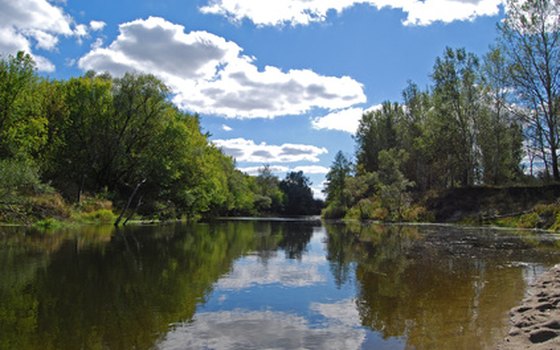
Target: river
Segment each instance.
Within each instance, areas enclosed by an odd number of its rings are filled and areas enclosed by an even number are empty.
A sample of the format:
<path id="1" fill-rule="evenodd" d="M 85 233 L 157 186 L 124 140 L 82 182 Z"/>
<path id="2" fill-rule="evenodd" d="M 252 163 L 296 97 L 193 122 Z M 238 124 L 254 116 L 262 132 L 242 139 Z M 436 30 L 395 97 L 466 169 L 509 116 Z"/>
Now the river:
<path id="1" fill-rule="evenodd" d="M 530 282 L 541 272 L 560 261 L 560 243 L 555 235 L 530 232 L 438 226 L 322 224 L 316 221 L 238 220 L 204 224 L 175 224 L 155 226 L 133 226 L 117 230 L 112 227 L 86 227 L 46 233 L 23 228 L 0 227 L 0 349 L 365 349 L 493 349 L 509 330 L 508 311 L 522 300 Z"/>

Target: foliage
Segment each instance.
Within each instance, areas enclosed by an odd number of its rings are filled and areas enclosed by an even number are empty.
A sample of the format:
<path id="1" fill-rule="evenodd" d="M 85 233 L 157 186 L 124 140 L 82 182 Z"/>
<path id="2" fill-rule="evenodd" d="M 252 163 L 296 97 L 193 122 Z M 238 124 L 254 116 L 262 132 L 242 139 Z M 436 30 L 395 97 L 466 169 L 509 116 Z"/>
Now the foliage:
<path id="1" fill-rule="evenodd" d="M 124 216 L 131 217 L 137 214 L 162 220 L 186 217 L 191 219 L 221 215 L 253 215 L 257 213 L 292 214 L 305 214 L 318 211 L 307 180 L 288 177 L 281 189 L 281 182 L 266 165 L 257 177 L 251 177 L 236 169 L 234 160 L 211 143 L 208 134 L 202 132 L 198 116 L 179 111 L 170 101 L 168 88 L 155 76 L 128 73 L 118 78 L 92 72 L 64 81 L 51 81 L 38 77 L 31 56 L 20 53 L 0 60 L 0 196 L 5 203 L 15 201 L 23 205 L 11 211 L 22 219 L 43 203 L 34 203 L 27 198 L 52 190 L 50 186 L 63 195 L 65 200 L 75 205 L 79 220 L 107 222 L 111 220 L 113 207 L 128 209 Z M 35 219 L 43 219 L 42 214 L 38 212 Z"/>
<path id="2" fill-rule="evenodd" d="M 507 0 L 508 15 L 499 27 L 500 39 L 499 43 L 509 69 L 510 86 L 515 93 L 516 101 L 520 107 L 519 112 L 527 126 L 526 134 L 532 151 L 544 164 L 544 176 L 551 176 L 556 181 L 560 181 L 560 173 L 558 161 L 558 154 L 560 146 L 560 118 L 559 114 L 560 92 L 560 5 L 557 0 L 541 0 L 521 1 Z"/>
<path id="3" fill-rule="evenodd" d="M 284 213 L 290 215 L 303 215 L 318 214 L 320 211 L 320 207 L 313 198 L 312 191 L 310 187 L 311 183 L 301 170 L 297 172 L 292 171 L 287 174 L 284 180 L 280 182 L 279 187 L 285 195 Z"/>

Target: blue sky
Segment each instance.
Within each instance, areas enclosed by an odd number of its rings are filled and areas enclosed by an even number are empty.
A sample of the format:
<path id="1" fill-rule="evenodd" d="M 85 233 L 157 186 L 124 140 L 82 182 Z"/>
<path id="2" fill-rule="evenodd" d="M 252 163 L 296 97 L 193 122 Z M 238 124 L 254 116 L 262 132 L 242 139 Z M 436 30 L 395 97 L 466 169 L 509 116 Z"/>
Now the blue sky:
<path id="1" fill-rule="evenodd" d="M 174 102 L 183 109 L 201 114 L 202 128 L 211 133 L 213 141 L 227 153 L 235 157 L 239 168 L 251 172 L 268 162 L 282 178 L 288 170 L 303 170 L 311 179 L 318 194 L 326 172 L 338 149 L 351 155 L 355 151 L 352 136 L 362 112 L 387 100 L 400 100 L 402 90 L 410 79 L 425 88 L 429 83 L 429 75 L 436 57 L 442 54 L 445 47 L 462 48 L 483 55 L 496 37 L 496 24 L 503 16 L 503 0 L 158 0 L 92 1 L 0 0 L 0 54 L 4 55 L 23 50 L 33 53 L 42 74 L 58 79 L 81 75 L 85 70 L 107 71 L 117 76 L 129 71 L 155 74 L 172 88 Z"/>

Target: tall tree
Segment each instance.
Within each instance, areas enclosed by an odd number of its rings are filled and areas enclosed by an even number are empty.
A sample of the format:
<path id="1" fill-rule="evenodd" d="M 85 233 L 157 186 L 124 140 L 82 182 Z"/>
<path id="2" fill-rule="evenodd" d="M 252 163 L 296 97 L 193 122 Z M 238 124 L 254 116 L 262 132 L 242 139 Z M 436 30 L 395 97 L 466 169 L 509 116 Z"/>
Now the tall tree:
<path id="1" fill-rule="evenodd" d="M 440 120 L 439 131 L 446 148 L 444 153 L 448 158 L 446 173 L 449 186 L 469 186 L 475 184 L 477 180 L 477 169 L 476 127 L 481 105 L 481 92 L 477 83 L 479 62 L 477 57 L 473 53 L 468 53 L 463 49 L 454 50 L 447 47 L 443 56 L 436 59 L 432 76 L 434 84 L 433 91 L 435 107 Z"/>
<path id="2" fill-rule="evenodd" d="M 352 164 L 344 154 L 342 151 L 338 151 L 330 168 L 326 176 L 325 190 L 327 203 L 336 202 L 340 205 L 345 206 L 349 204 L 345 198 L 345 190 L 347 178 L 351 175 L 352 169 Z"/>
<path id="3" fill-rule="evenodd" d="M 497 185 L 514 182 L 521 174 L 521 162 L 523 155 L 523 137 L 521 125 L 512 104 L 513 97 L 511 93 L 509 74 L 506 61 L 504 56 L 499 48 L 493 48 L 485 55 L 481 70 L 481 85 L 483 86 L 485 107 L 481 112 L 478 125 L 477 141 L 480 149 L 483 182 L 492 185 Z"/>
<path id="4" fill-rule="evenodd" d="M 397 147 L 398 142 L 397 135 L 397 124 L 403 113 L 402 108 L 398 103 L 384 102 L 380 110 L 372 111 L 365 113 L 360 121 L 358 129 L 355 138 L 357 145 L 357 173 L 372 172 L 378 170 L 379 166 L 378 159 L 378 155 L 381 150 Z"/>
<path id="5" fill-rule="evenodd" d="M 285 194 L 285 200 L 284 213 L 291 215 L 301 215 L 312 214 L 316 210 L 312 192 L 310 187 L 311 183 L 308 178 L 304 175 L 302 171 L 297 172 L 293 171 L 287 174 L 284 180 L 280 181 L 280 188 Z"/>
<path id="6" fill-rule="evenodd" d="M 46 130 L 47 120 L 42 116 L 39 102 L 37 85 L 39 80 L 35 72 L 35 65 L 30 55 L 20 51 L 15 55 L 0 60 L 0 158 L 19 157 L 28 157 L 30 152 L 36 151 L 46 142 Z"/>
<path id="7" fill-rule="evenodd" d="M 522 1 L 508 0 L 506 5 L 507 13 L 506 19 L 498 26 L 501 34 L 500 43 L 510 65 L 510 70 L 513 86 L 516 91 L 520 101 L 526 107 L 525 121 L 534 132 L 533 136 L 540 144 L 545 164 L 550 160 L 553 180 L 560 181 L 560 173 L 558 159 L 558 155 L 560 144 L 559 132 L 560 126 L 559 118 L 560 88 L 560 0 L 532 0 Z"/>

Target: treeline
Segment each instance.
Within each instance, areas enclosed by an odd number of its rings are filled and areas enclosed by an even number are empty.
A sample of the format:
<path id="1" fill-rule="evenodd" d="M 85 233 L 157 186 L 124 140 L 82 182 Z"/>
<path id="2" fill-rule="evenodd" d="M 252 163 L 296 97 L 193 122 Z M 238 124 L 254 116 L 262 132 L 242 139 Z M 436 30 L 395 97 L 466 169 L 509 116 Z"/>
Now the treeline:
<path id="1" fill-rule="evenodd" d="M 293 214 L 309 214 L 318 211 L 318 204 L 313 199 L 309 181 L 302 173 L 289 173 L 284 180 L 278 180 L 265 166 L 259 177 L 251 177 L 235 169 L 234 159 L 224 154 L 209 141 L 209 134 L 201 131 L 198 117 L 179 110 L 169 100 L 169 90 L 160 80 L 150 75 L 126 74 L 120 78 L 89 72 L 83 76 L 63 81 L 41 78 L 36 72 L 31 56 L 21 53 L 0 60 L 0 213 L 3 221 L 24 218 L 38 206 L 47 209 L 61 199 L 58 193 L 68 202 L 78 204 L 87 196 L 112 201 L 121 210 L 128 209 L 123 218 L 135 212 L 141 215 L 160 219 L 210 217 L 220 215 L 252 215 L 262 213 Z M 47 214 L 56 215 L 56 210 L 46 210 Z"/>
<path id="2" fill-rule="evenodd" d="M 509 0 L 507 17 L 498 27 L 499 39 L 486 55 L 479 57 L 462 49 L 447 48 L 441 57 L 436 59 L 431 76 L 431 84 L 425 90 L 412 82 L 403 90 L 403 102 L 385 102 L 379 109 L 364 114 L 355 137 L 356 145 L 355 163 L 351 163 L 348 156 L 338 153 L 328 174 L 326 187 L 327 205 L 323 215 L 330 218 L 340 217 L 389 220 L 419 220 L 426 214 L 423 208 L 411 206 L 411 193 L 426 195 L 444 189 L 485 185 L 494 186 L 543 181 L 560 181 L 558 154 L 560 125 L 558 116 L 560 107 L 560 23 L 558 3 L 553 1 L 536 0 L 521 2 Z"/>

